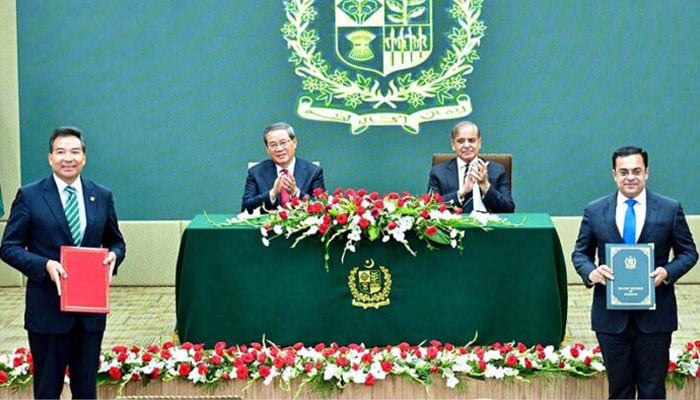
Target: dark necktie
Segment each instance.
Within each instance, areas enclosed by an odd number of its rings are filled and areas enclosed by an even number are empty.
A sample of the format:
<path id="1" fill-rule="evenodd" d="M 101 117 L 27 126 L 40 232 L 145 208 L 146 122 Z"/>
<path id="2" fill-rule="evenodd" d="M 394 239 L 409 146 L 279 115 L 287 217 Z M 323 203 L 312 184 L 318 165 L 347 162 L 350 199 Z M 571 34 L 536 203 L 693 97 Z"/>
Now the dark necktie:
<path id="1" fill-rule="evenodd" d="M 290 200 L 290 195 L 286 188 L 283 186 L 281 189 L 280 193 L 281 197 L 281 206 L 286 207 Z M 281 169 L 281 175 L 284 175 L 283 176 L 288 174 L 288 170 L 286 168 L 282 168 L 284 169 Z"/>
<path id="2" fill-rule="evenodd" d="M 625 215 L 624 223 L 623 228 L 623 239 L 626 244 L 632 244 L 636 243 L 636 217 L 635 212 L 633 207 L 638 202 L 633 199 L 629 199 L 624 202 L 628 205 Z"/>
<path id="3" fill-rule="evenodd" d="M 74 245 L 76 246 L 80 245 L 81 239 L 80 224 L 80 220 L 76 189 L 71 186 L 67 186 L 65 190 L 67 194 L 67 198 L 64 211 L 67 219 Z"/>

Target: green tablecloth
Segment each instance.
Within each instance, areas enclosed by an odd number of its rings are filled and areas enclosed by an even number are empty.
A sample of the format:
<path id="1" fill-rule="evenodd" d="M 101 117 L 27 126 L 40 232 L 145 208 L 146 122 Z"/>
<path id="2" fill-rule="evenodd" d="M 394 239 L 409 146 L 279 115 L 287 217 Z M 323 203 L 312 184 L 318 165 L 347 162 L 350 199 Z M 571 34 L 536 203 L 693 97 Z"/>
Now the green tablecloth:
<path id="1" fill-rule="evenodd" d="M 521 226 L 497 228 L 488 232 L 470 228 L 466 233 L 463 252 L 448 248 L 429 252 L 421 242 L 412 241 L 416 258 L 397 243 L 361 242 L 356 253 L 347 253 L 344 265 L 339 262 L 344 242 L 331 247 L 331 266 L 328 272 L 323 268 L 323 246 L 317 239 L 306 238 L 291 250 L 291 241 L 279 237 L 266 248 L 262 243 L 259 229 L 248 227 L 215 228 L 201 215 L 195 216 L 182 236 L 176 271 L 176 300 L 177 328 L 180 340 L 211 345 L 218 341 L 243 344 L 268 339 L 280 345 L 302 342 L 308 345 L 336 342 L 340 344 L 363 343 L 369 346 L 407 342 L 414 344 L 433 339 L 464 345 L 478 332 L 478 343 L 521 341 L 527 344 L 550 344 L 558 346 L 564 336 L 567 310 L 566 272 L 560 241 L 549 216 L 545 214 L 513 214 L 506 217 L 513 222 L 525 221 Z M 368 260 L 373 260 L 375 269 L 390 273 L 389 305 L 365 308 L 355 305 L 349 283 L 355 283 L 355 295 L 364 293 L 357 289 L 358 275 L 352 269 L 364 270 Z M 227 215 L 213 215 L 212 220 L 223 221 Z M 385 278 L 381 289 L 386 290 L 387 274 L 377 273 Z"/>

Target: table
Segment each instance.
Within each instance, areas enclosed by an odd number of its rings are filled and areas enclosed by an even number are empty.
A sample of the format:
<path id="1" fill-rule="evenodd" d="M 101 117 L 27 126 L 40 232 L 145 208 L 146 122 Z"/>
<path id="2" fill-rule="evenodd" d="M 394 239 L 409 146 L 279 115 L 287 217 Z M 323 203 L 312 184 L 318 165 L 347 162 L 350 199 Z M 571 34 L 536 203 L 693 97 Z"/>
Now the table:
<path id="1" fill-rule="evenodd" d="M 418 254 L 414 257 L 398 243 L 361 242 L 356 253 L 347 253 L 344 264 L 339 261 L 344 243 L 331 245 L 331 265 L 328 272 L 323 268 L 323 246 L 318 240 L 307 238 L 291 249 L 292 240 L 277 238 L 264 247 L 259 229 L 248 226 L 218 228 L 211 225 L 203 215 L 196 215 L 182 235 L 176 270 L 176 301 L 177 329 L 180 340 L 212 346 L 218 341 L 240 344 L 269 340 L 279 345 L 330 343 L 363 343 L 368 346 L 407 343 L 415 344 L 434 339 L 459 345 L 468 343 L 476 334 L 478 343 L 521 341 L 526 344 L 559 345 L 564 336 L 567 312 L 566 271 L 560 241 L 548 214 L 507 214 L 509 220 L 521 224 L 516 227 L 498 227 L 492 230 L 467 229 L 463 253 L 449 247 L 431 252 L 419 241 L 410 242 Z M 384 306 L 362 308 L 358 299 L 372 291 L 386 295 Z M 209 215 L 213 221 L 223 222 L 229 215 Z M 361 285 L 368 276 L 378 280 L 375 285 Z"/>

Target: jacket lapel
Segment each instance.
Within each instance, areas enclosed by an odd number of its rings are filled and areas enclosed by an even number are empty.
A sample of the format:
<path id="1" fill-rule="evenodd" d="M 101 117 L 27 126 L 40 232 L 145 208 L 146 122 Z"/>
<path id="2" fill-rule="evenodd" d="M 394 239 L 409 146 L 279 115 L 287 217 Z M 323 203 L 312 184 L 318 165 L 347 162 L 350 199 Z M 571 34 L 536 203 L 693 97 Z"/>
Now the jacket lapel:
<path id="1" fill-rule="evenodd" d="M 624 241 L 619 231 L 616 220 L 616 204 L 617 192 L 616 192 L 609 196 L 605 203 L 605 207 L 603 211 L 603 217 L 606 222 L 605 226 L 609 227 L 609 237 L 613 238 L 612 242 L 619 243 Z"/>
<path id="2" fill-rule="evenodd" d="M 94 221 L 96 213 L 97 202 L 100 200 L 97 195 L 96 188 L 90 181 L 86 181 L 81 178 L 82 185 L 83 191 L 83 200 L 85 208 L 86 218 L 86 226 L 85 231 L 83 237 L 83 243 L 89 242 L 85 240 L 90 237 L 91 231 L 91 227 L 95 226 Z"/>
<path id="3" fill-rule="evenodd" d="M 68 239 L 72 240 L 72 238 L 59 193 L 55 182 L 52 175 L 46 179 L 42 185 L 42 194 L 50 212 L 61 227 L 64 234 Z"/>
<path id="4" fill-rule="evenodd" d="M 657 197 L 647 190 L 646 200 L 647 204 L 645 217 L 645 221 L 639 236 L 638 243 L 646 243 L 653 242 L 653 240 L 646 238 L 651 234 L 649 231 L 648 226 L 654 226 L 654 221 L 659 214 L 658 210 L 659 206 Z"/>

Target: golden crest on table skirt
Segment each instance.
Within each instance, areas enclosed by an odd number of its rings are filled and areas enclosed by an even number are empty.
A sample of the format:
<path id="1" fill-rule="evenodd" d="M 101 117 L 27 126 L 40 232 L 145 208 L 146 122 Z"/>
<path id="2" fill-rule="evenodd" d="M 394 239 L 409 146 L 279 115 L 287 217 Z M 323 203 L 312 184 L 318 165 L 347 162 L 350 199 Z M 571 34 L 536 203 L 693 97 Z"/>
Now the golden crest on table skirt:
<path id="1" fill-rule="evenodd" d="M 375 269 L 375 263 L 374 259 L 369 259 L 364 262 L 364 267 L 353 267 L 350 271 L 348 277 L 348 284 L 352 298 L 352 305 L 366 309 L 370 307 L 377 309 L 382 306 L 390 305 L 391 279 L 390 269 L 385 266 L 379 266 Z"/>

